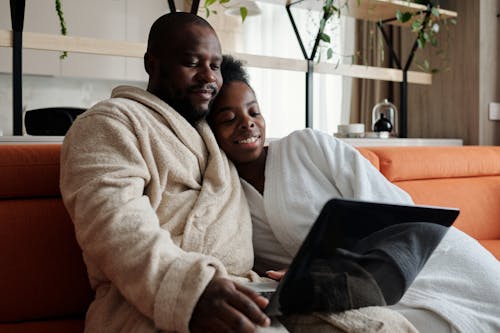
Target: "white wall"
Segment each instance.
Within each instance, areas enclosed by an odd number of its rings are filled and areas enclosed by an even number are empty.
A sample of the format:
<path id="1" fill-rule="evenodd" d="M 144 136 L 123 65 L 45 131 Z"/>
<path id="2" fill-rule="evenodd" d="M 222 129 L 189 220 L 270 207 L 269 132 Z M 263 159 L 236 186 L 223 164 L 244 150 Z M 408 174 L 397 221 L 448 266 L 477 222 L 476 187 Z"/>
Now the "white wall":
<path id="1" fill-rule="evenodd" d="M 108 97 L 113 86 L 124 83 L 145 86 L 146 79 L 142 59 L 70 53 L 68 59 L 60 60 L 58 52 L 23 50 L 24 89 L 23 106 L 25 110 L 51 106 L 66 106 L 89 107 L 98 100 Z M 168 10 L 166 0 L 141 0 L 140 0 L 63 0 L 62 4 L 67 24 L 69 35 L 139 42 L 146 42 L 149 29 L 153 21 Z M 248 18 L 243 25 L 239 17 L 229 17 L 220 10 L 218 15 L 212 15 L 207 19 L 216 27 L 225 53 L 233 51 L 281 57 L 302 59 L 302 54 L 283 6 L 259 3 L 262 8 L 262 16 Z M 251 82 L 255 90 L 268 124 L 268 137 L 280 137 L 305 126 L 305 73 L 297 72 L 249 68 Z M 342 85 L 340 77 L 315 75 L 314 126 L 331 134 L 341 120 Z M 59 34 L 59 27 L 53 0 L 26 0 L 25 31 Z M 6 136 L 12 134 L 12 80 L 11 76 L 12 58 L 10 48 L 0 48 L 0 73 L 6 73 L 0 76 L 0 128 Z M 11 30 L 9 0 L 0 0 L 0 29 Z M 298 21 L 305 22 L 311 14 L 305 13 Z"/>

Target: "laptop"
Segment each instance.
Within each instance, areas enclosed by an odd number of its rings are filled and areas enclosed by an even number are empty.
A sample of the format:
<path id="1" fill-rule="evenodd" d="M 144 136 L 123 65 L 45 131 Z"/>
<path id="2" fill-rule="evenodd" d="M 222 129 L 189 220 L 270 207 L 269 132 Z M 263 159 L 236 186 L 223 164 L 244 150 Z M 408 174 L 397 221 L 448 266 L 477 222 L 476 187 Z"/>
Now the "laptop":
<path id="1" fill-rule="evenodd" d="M 357 241 L 375 232 L 395 224 L 418 222 L 434 223 L 447 227 L 452 225 L 459 213 L 458 209 L 445 207 L 412 205 L 414 206 L 341 199 L 336 198 L 327 201 L 291 263 L 283 279 L 278 283 L 264 283 L 247 285 L 252 289 L 264 295 L 270 296 L 270 301 L 264 312 L 270 316 L 277 316 L 283 314 L 280 304 L 280 292 L 287 283 L 293 283 L 303 276 L 302 272 L 307 272 L 312 260 L 320 258 L 332 258 L 335 254 L 337 248 L 345 248 Z"/>

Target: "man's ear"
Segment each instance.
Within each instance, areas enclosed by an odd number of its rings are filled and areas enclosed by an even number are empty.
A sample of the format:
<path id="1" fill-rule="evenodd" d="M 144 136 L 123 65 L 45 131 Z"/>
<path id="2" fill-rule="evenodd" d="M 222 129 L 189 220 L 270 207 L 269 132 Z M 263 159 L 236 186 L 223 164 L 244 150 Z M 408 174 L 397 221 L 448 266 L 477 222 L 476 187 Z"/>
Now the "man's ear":
<path id="1" fill-rule="evenodd" d="M 147 52 L 144 55 L 144 63 L 145 71 L 151 76 L 154 66 L 154 56 Z"/>

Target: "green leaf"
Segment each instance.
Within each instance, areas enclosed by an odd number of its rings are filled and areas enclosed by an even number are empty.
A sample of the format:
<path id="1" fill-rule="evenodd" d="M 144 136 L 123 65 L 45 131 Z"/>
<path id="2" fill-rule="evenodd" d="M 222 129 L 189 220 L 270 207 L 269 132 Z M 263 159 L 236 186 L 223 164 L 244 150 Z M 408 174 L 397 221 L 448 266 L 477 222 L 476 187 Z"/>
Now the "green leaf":
<path id="1" fill-rule="evenodd" d="M 415 20 L 412 24 L 411 28 L 413 32 L 417 32 L 418 31 L 422 28 L 422 24 L 420 20 Z"/>
<path id="2" fill-rule="evenodd" d="M 206 6 L 205 11 L 206 17 L 208 18 L 210 14 L 210 11 Z"/>
<path id="3" fill-rule="evenodd" d="M 454 25 L 456 25 L 457 22 L 456 19 L 453 18 L 452 20 L 451 18 L 449 22 Z"/>
<path id="4" fill-rule="evenodd" d="M 335 69 L 339 69 L 338 68 L 340 64 L 340 59 L 338 59 L 335 66 Z"/>
<path id="5" fill-rule="evenodd" d="M 319 31 L 323 31 L 325 27 L 326 23 L 326 21 L 323 17 L 320 21 L 320 24 Z"/>
<path id="6" fill-rule="evenodd" d="M 396 13 L 396 17 L 398 21 L 402 22 L 402 14 L 400 10 L 397 10 Z"/>
<path id="7" fill-rule="evenodd" d="M 419 38 L 420 39 L 417 39 L 418 48 L 423 49 L 425 45 L 425 41 L 421 41 L 423 40 Z"/>
<path id="8" fill-rule="evenodd" d="M 329 48 L 327 51 L 327 59 L 331 59 L 333 55 L 333 51 L 332 48 Z"/>
<path id="9" fill-rule="evenodd" d="M 424 61 L 424 68 L 427 70 L 429 70 L 430 66 L 429 62 L 426 58 Z"/>
<path id="10" fill-rule="evenodd" d="M 327 43 L 330 43 L 331 40 L 329 35 L 326 34 L 322 32 L 322 33 L 319 34 L 319 36 L 320 40 L 321 40 Z"/>
<path id="11" fill-rule="evenodd" d="M 432 7 L 431 11 L 432 15 L 436 16 L 434 17 L 439 17 L 440 15 L 438 7 Z"/>
<path id="12" fill-rule="evenodd" d="M 205 7 L 208 7 L 212 5 L 217 1 L 215 0 L 205 0 Z"/>
<path id="13" fill-rule="evenodd" d="M 244 22 L 248 14 L 248 11 L 246 7 L 240 7 L 240 14 L 242 19 L 242 23 Z"/>
<path id="14" fill-rule="evenodd" d="M 212 10 L 212 12 L 215 16 L 217 13 L 217 11 L 216 10 Z"/>
<path id="15" fill-rule="evenodd" d="M 409 21 L 413 17 L 412 13 L 408 12 L 405 12 L 403 13 L 399 10 L 396 11 L 396 16 L 397 20 L 403 23 L 405 23 Z"/>
<path id="16" fill-rule="evenodd" d="M 230 0 L 219 0 L 220 5 L 221 4 L 224 4 L 230 2 Z"/>
<path id="17" fill-rule="evenodd" d="M 422 34 L 422 38 L 427 42 L 431 41 L 430 40 L 430 37 L 428 33 L 427 32 L 423 32 Z"/>

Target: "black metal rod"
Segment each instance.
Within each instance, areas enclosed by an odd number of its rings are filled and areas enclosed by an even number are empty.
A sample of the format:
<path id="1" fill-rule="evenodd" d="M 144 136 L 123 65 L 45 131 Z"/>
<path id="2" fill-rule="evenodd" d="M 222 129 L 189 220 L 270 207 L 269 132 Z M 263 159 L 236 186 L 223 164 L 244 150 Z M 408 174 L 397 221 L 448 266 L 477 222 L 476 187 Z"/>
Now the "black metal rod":
<path id="1" fill-rule="evenodd" d="M 175 0 L 168 0 L 168 4 L 169 6 L 170 12 L 176 12 L 176 7 L 174 1 Z"/>
<path id="2" fill-rule="evenodd" d="M 297 39 L 303 55 L 306 60 L 308 59 L 308 56 L 301 38 L 297 27 L 295 21 L 291 12 L 291 5 L 293 4 L 287 4 L 286 6 L 286 10 L 289 18 L 292 25 L 293 30 Z"/>
<path id="3" fill-rule="evenodd" d="M 383 23 L 379 22 L 378 21 L 377 26 L 383 37 L 383 38 L 391 53 L 391 55 L 394 61 L 396 62 L 397 68 L 402 69 L 401 63 L 398 56 L 396 54 L 392 43 L 390 39 L 387 35 L 387 34 L 383 28 Z"/>
<path id="4" fill-rule="evenodd" d="M 303 1 L 304 0 L 299 0 L 292 3 L 287 4 L 285 7 L 292 26 L 294 32 L 302 52 L 304 58 L 307 62 L 307 70 L 305 74 L 305 127 L 312 127 L 313 123 L 313 67 L 314 48 L 311 57 L 309 57 L 306 51 L 291 11 L 291 6 L 295 4 Z M 319 41 L 320 32 L 317 33 L 316 45 Z M 317 45 L 314 46 L 317 48 Z"/>
<path id="5" fill-rule="evenodd" d="M 199 6 L 200 0 L 194 0 L 192 1 L 191 12 L 193 14 L 197 14 Z M 173 0 L 169 0 L 171 1 Z"/>
<path id="6" fill-rule="evenodd" d="M 411 65 L 418 46 L 418 41 L 429 21 L 431 13 L 431 8 L 429 4 L 425 13 L 425 17 L 423 21 L 422 26 L 413 44 L 407 60 L 403 68 L 400 60 L 396 55 L 393 45 L 385 32 L 382 24 L 396 20 L 394 19 L 388 19 L 378 22 L 377 25 L 382 34 L 383 37 L 386 44 L 390 50 L 392 56 L 398 68 L 402 70 L 403 77 L 400 83 L 400 97 L 399 120 L 399 137 L 404 138 L 408 136 L 407 128 L 408 112 L 408 73 L 409 68 Z M 424 11 L 418 13 L 423 13 Z"/>
<path id="7" fill-rule="evenodd" d="M 407 71 L 403 70 L 403 80 L 400 84 L 400 101 L 399 124 L 399 137 L 404 138 L 408 138 L 407 127 L 407 106 L 408 90 Z"/>
<path id="8" fill-rule="evenodd" d="M 13 135 L 23 135 L 23 109 L 22 102 L 23 104 L 22 83 L 22 43 L 25 7 L 25 0 L 10 0 L 11 19 L 13 35 L 13 57 L 12 61 L 13 91 Z"/>
<path id="9" fill-rule="evenodd" d="M 22 73 L 22 31 L 13 31 L 13 75 L 12 79 L 13 87 L 13 135 L 23 135 L 22 127 L 23 129 L 23 110 Z"/>
<path id="10" fill-rule="evenodd" d="M 376 23 L 380 24 L 384 24 L 395 21 L 398 19 L 395 17 L 391 18 L 390 18 L 382 20 Z"/>
<path id="11" fill-rule="evenodd" d="M 309 59 L 307 62 L 308 68 L 306 74 L 306 101 L 305 120 L 305 124 L 307 128 L 312 127 L 313 123 L 313 60 Z"/>
<path id="12" fill-rule="evenodd" d="M 315 42 L 312 50 L 311 55 L 308 59 L 312 61 L 315 57 L 318 47 L 319 47 L 320 37 L 324 30 L 324 28 L 326 24 L 327 16 L 326 11 L 323 15 L 322 19 L 326 22 L 325 23 L 322 27 L 320 24 L 320 27 L 316 36 Z"/>
<path id="13" fill-rule="evenodd" d="M 409 67 L 410 67 L 417 49 L 418 45 L 418 41 L 422 34 L 423 34 L 424 30 L 427 25 L 429 21 L 431 12 L 430 7 L 430 5 L 428 6 L 429 8 L 428 9 L 420 30 L 414 43 L 406 63 L 404 68 L 403 69 L 404 71 L 408 71 Z"/>

